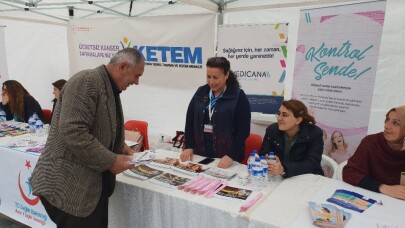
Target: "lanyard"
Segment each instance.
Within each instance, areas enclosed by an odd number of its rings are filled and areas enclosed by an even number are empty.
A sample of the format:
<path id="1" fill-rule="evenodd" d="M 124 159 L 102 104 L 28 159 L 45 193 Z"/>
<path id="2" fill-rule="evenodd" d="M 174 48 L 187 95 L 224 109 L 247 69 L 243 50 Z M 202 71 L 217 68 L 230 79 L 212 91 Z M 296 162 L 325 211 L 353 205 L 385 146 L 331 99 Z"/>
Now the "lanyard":
<path id="1" fill-rule="evenodd" d="M 207 107 L 209 112 L 209 120 L 211 124 L 212 122 L 212 118 L 214 111 L 214 107 L 218 99 L 220 99 L 223 95 L 226 89 L 226 86 L 225 88 L 217 98 L 214 98 L 214 96 L 212 90 L 210 90 L 209 95 L 210 101 Z"/>

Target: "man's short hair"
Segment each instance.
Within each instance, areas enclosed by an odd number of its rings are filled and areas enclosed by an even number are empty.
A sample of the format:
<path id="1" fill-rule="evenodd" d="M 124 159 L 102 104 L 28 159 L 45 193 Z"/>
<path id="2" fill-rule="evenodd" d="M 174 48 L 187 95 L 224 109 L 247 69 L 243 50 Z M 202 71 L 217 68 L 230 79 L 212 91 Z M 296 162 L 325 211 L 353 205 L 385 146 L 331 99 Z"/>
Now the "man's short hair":
<path id="1" fill-rule="evenodd" d="M 133 48 L 124 48 L 116 53 L 111 59 L 109 63 L 110 64 L 118 64 L 123 62 L 127 62 L 131 65 L 135 65 L 138 64 L 143 61 L 143 58 L 140 52 L 137 50 Z"/>

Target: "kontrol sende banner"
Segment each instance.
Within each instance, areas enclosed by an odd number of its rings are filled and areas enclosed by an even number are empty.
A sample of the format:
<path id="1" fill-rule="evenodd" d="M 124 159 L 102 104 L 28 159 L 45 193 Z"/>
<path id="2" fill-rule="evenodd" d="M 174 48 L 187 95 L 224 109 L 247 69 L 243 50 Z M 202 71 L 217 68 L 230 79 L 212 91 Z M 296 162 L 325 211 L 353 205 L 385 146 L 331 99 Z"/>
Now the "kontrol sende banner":
<path id="1" fill-rule="evenodd" d="M 0 81 L 1 85 L 4 81 L 8 80 L 8 71 L 6 54 L 5 41 L 4 27 L 2 26 L 0 26 Z"/>
<path id="2" fill-rule="evenodd" d="M 231 63 L 231 68 L 236 75 L 242 88 L 247 95 L 250 103 L 252 112 L 260 112 L 273 114 L 277 112 L 284 97 L 284 81 L 286 73 L 287 44 L 288 40 L 288 23 L 279 23 L 278 24 L 234 25 L 220 26 L 218 34 L 218 56 L 226 57 Z"/>
<path id="3" fill-rule="evenodd" d="M 362 3 L 342 6 L 322 8 L 301 11 L 293 83 L 293 98 L 301 100 L 309 107 L 310 111 L 315 117 L 318 126 L 324 130 L 324 153 L 330 156 L 339 164 L 351 157 L 362 139 L 367 133 L 378 60 L 386 4 L 385 0 L 376 2 Z"/>

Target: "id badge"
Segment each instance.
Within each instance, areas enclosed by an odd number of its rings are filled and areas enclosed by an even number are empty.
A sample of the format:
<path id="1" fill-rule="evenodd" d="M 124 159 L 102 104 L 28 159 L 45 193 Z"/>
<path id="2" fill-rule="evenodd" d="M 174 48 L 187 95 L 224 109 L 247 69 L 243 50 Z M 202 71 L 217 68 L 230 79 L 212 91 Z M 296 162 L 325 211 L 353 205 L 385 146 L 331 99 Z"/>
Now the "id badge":
<path id="1" fill-rule="evenodd" d="M 213 133 L 213 126 L 210 124 L 204 124 L 204 132 L 207 133 Z"/>

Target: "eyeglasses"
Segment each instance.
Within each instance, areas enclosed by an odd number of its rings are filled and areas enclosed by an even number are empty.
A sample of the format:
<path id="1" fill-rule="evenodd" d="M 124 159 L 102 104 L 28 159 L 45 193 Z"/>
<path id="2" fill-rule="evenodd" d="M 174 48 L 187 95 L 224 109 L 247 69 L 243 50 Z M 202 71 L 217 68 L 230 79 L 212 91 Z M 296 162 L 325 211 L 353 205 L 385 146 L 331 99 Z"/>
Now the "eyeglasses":
<path id="1" fill-rule="evenodd" d="M 282 112 L 278 112 L 274 115 L 278 118 L 288 118 L 290 115 L 288 113 L 284 112 L 280 113 Z"/>

